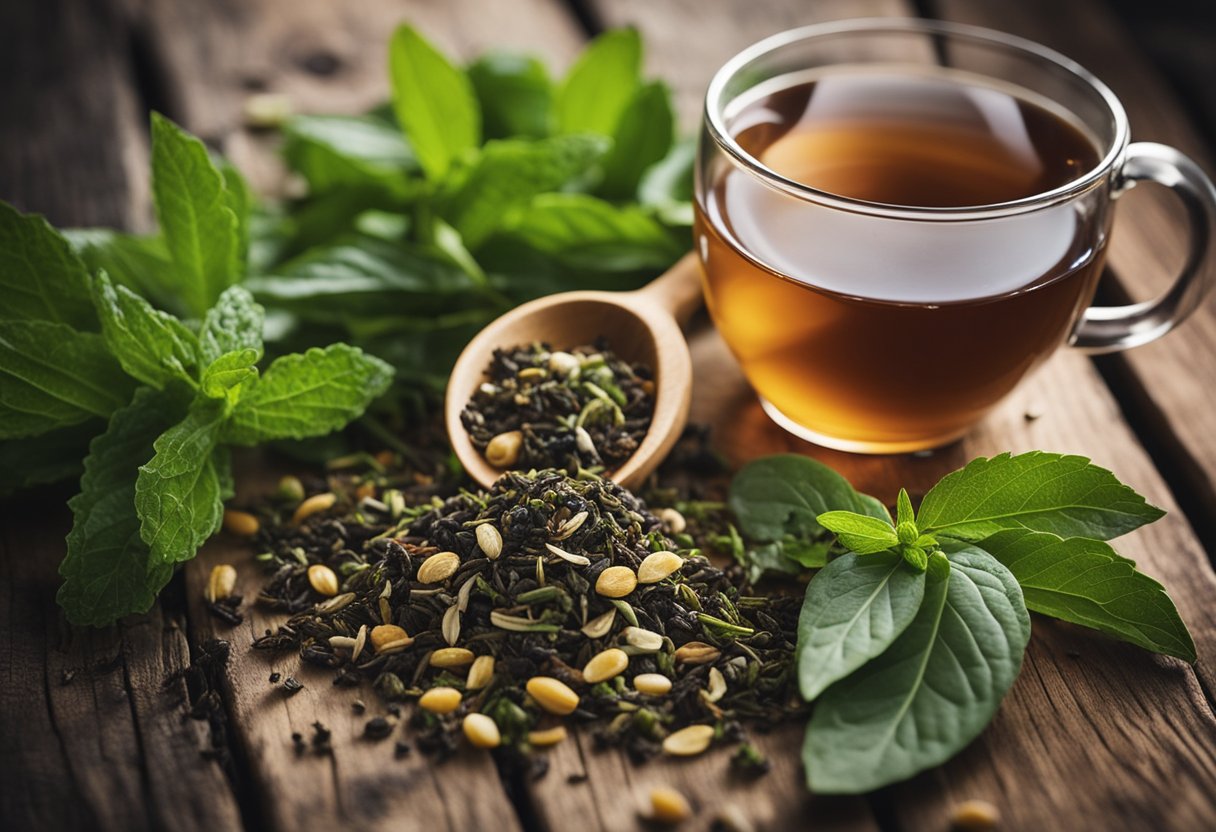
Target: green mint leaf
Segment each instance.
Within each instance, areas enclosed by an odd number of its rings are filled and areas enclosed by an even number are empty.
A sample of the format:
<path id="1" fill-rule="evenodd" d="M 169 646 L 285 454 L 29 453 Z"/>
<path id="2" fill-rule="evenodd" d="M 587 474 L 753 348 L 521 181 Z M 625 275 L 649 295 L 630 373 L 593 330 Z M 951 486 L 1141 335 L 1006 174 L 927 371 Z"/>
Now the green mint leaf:
<path id="1" fill-rule="evenodd" d="M 849 677 L 828 689 L 818 700 L 808 727 L 803 752 L 809 788 L 816 793 L 863 793 L 909 777 L 925 769 L 941 764 L 970 743 L 987 725 L 1020 670 L 1031 625 L 1017 584 L 1010 572 L 993 559 L 976 553 L 958 553 L 948 560 L 940 552 L 931 557 L 923 601 L 916 617 L 890 648 Z"/>
<path id="2" fill-rule="evenodd" d="M 248 290 L 242 287 L 231 287 L 224 291 L 215 304 L 204 316 L 198 336 L 200 356 L 204 365 L 209 364 L 226 353 L 242 350 L 254 350 L 259 360 L 263 353 L 262 335 L 264 324 L 264 309 L 256 303 Z"/>
<path id="3" fill-rule="evenodd" d="M 553 95 L 553 86 L 545 65 L 535 57 L 503 52 L 493 52 L 483 55 L 466 69 L 479 103 L 486 137 L 491 139 L 518 136 L 540 138 L 548 134 Z"/>
<path id="4" fill-rule="evenodd" d="M 72 624 L 104 626 L 127 614 L 148 611 L 157 595 L 173 574 L 172 564 L 151 561 L 148 548 L 140 536 L 140 522 L 134 508 L 136 480 L 139 466 L 153 456 L 153 438 L 180 417 L 183 407 L 174 394 L 145 387 L 137 391 L 131 403 L 113 413 L 107 429 L 93 439 L 85 461 L 80 493 L 68 501 L 75 522 L 67 538 L 67 553 L 58 570 L 64 581 L 56 598 Z"/>
<path id="5" fill-rule="evenodd" d="M 192 314 L 200 316 L 214 303 L 224 289 L 241 277 L 239 221 L 233 210 L 223 175 L 215 166 L 202 142 L 159 114 L 152 113 L 152 192 L 160 227 L 177 274 L 177 289 Z"/>
<path id="6" fill-rule="evenodd" d="M 893 548 L 900 543 L 895 530 L 888 521 L 848 511 L 836 510 L 817 515 L 816 523 L 834 534 L 846 548 L 859 555 L 872 554 Z"/>
<path id="7" fill-rule="evenodd" d="M 161 236 L 137 236 L 102 228 L 64 229 L 63 234 L 91 273 L 105 271 L 114 282 L 128 288 L 151 301 L 160 308 L 183 314 L 188 312 L 178 295 L 174 275 L 174 267 L 164 240 Z"/>
<path id="8" fill-rule="evenodd" d="M 41 215 L 23 214 L 7 203 L 0 201 L 0 295 L 4 296 L 0 309 L 0 319 L 41 320 L 66 324 L 81 329 L 95 328 L 96 317 L 88 296 L 88 276 L 84 264 L 66 241 Z"/>
<path id="9" fill-rule="evenodd" d="M 918 572 L 923 572 L 927 569 L 929 558 L 928 552 L 916 545 L 901 545 L 899 550 L 905 562 L 913 569 Z"/>
<path id="10" fill-rule="evenodd" d="M 432 45 L 410 26 L 402 25 L 394 33 L 389 46 L 389 67 L 394 111 L 426 176 L 432 180 L 443 179 L 455 161 L 466 152 L 477 147 L 481 139 L 481 117 L 471 83 L 466 75 L 452 64 Z"/>
<path id="11" fill-rule="evenodd" d="M 384 190 L 389 194 L 406 197 L 415 191 L 408 174 L 419 167 L 400 128 L 390 121 L 373 116 L 327 116 L 295 116 L 285 125 L 283 154 L 291 168 L 307 180 L 311 194 L 321 194 L 338 188 L 367 187 Z"/>
<path id="12" fill-rule="evenodd" d="M 0 439 L 34 436 L 62 427 L 80 423 L 94 417 L 106 417 L 129 400 L 133 384 L 107 350 L 102 335 L 78 332 L 65 324 L 32 320 L 28 321 L 0 321 Z"/>
<path id="13" fill-rule="evenodd" d="M 1132 562 L 1120 556 L 1105 542 L 1080 538 L 1062 538 L 1048 533 L 1013 530 L 999 533 L 975 545 L 989 553 L 1008 568 L 1020 584 L 1028 609 L 1062 620 L 1092 628 L 1152 651 L 1176 657 L 1192 663 L 1196 660 L 1194 641 L 1161 584 L 1137 570 Z"/>
<path id="14" fill-rule="evenodd" d="M 236 403 L 247 389 L 255 382 L 258 374 L 255 366 L 260 356 L 255 349 L 241 349 L 221 355 L 204 370 L 200 386 L 205 395 L 212 398 L 223 399 L 231 405 Z"/>
<path id="15" fill-rule="evenodd" d="M 236 254 L 237 266 L 240 271 L 237 278 L 245 271 L 240 267 L 247 262 L 248 250 L 250 239 L 250 224 L 255 198 L 248 184 L 240 172 L 231 162 L 221 157 L 213 160 L 224 180 L 226 204 L 236 218 Z"/>
<path id="16" fill-rule="evenodd" d="M 140 381 L 159 389 L 177 379 L 194 385 L 192 370 L 198 362 L 198 340 L 194 333 L 172 315 L 156 310 L 145 300 L 124 286 L 114 286 L 104 271 L 97 274 L 92 283 L 92 294 L 101 321 L 102 335 L 109 350 L 128 374 Z"/>
<path id="17" fill-rule="evenodd" d="M 1007 453 L 988 459 L 980 458 L 944 478 L 923 498 L 917 523 L 922 531 L 974 542 L 1006 529 L 1027 528 L 1068 537 L 1111 539 L 1162 517 L 1164 512 L 1146 502 L 1138 493 L 1122 483 L 1109 471 L 1091 464 L 1087 458 L 1035 451 L 1014 456 Z"/>
<path id="18" fill-rule="evenodd" d="M 537 196 L 510 229 L 510 234 L 533 248 L 553 256 L 559 263 L 572 269 L 625 271 L 634 270 L 656 270 L 666 268 L 684 252 L 685 245 L 676 241 L 662 226 L 640 209 L 614 206 L 610 203 L 587 195 L 571 193 L 553 193 Z"/>
<path id="19" fill-rule="evenodd" d="M 734 477 L 731 483 L 728 503 L 742 530 L 749 538 L 761 541 L 779 540 L 787 533 L 796 537 L 809 538 L 822 534 L 825 530 L 815 519 L 821 514 L 837 510 L 850 511 L 891 522 L 886 510 L 878 501 L 856 492 L 846 479 L 829 467 L 804 456 L 790 454 L 764 457 L 746 464 Z"/>
<path id="20" fill-rule="evenodd" d="M 105 430 L 105 422 L 96 419 L 38 436 L 0 442 L 0 497 L 28 487 L 71 479 L 78 479 L 82 470 L 82 461 L 87 455 L 90 440 Z"/>
<path id="21" fill-rule="evenodd" d="M 908 492 L 903 488 L 901 488 L 898 495 L 897 502 L 897 507 L 896 524 L 897 528 L 902 527 L 905 523 L 912 524 L 915 529 L 915 515 Z"/>
<path id="22" fill-rule="evenodd" d="M 910 571 L 897 554 L 883 553 L 863 558 L 850 554 L 836 558 L 814 576 L 808 586 L 799 619 L 796 661 L 800 689 L 806 701 L 813 701 L 833 683 L 846 677 L 886 650 L 915 618 L 925 592 L 925 573 Z"/>
<path id="23" fill-rule="evenodd" d="M 221 479 L 213 455 L 224 421 L 225 403 L 207 398 L 197 398 L 183 419 L 160 435 L 154 442 L 155 453 L 150 461 L 140 467 L 135 489 L 135 508 L 140 519 L 140 536 L 149 548 L 153 562 L 171 564 L 191 559 L 204 542 L 219 528 L 222 516 Z"/>
<path id="24" fill-rule="evenodd" d="M 640 204 L 652 210 L 660 221 L 673 226 L 692 226 L 694 217 L 693 206 L 693 173 L 696 155 L 696 144 L 693 138 L 676 142 L 664 158 L 646 170 L 639 184 L 637 195 Z"/>
<path id="25" fill-rule="evenodd" d="M 590 169 L 601 160 L 610 143 L 602 137 L 584 134 L 574 134 L 533 141 L 521 140 L 502 140 L 487 143 L 464 183 L 445 206 L 443 214 L 459 232 L 470 249 L 474 249 L 511 216 L 511 212 L 526 205 L 537 195 L 559 189 L 575 180 L 588 177 Z"/>
<path id="26" fill-rule="evenodd" d="M 557 129 L 561 132 L 592 132 L 607 136 L 613 135 L 618 122 L 639 84 L 642 50 L 640 37 L 634 29 L 619 29 L 605 32 L 590 43 L 573 65 L 557 91 L 554 108 Z"/>
<path id="27" fill-rule="evenodd" d="M 346 344 L 336 344 L 324 349 L 310 349 L 306 353 L 283 356 L 272 363 L 257 384 L 238 401 L 222 436 L 224 442 L 249 445 L 272 439 L 298 439 L 325 434 L 342 427 L 362 414 L 366 407 L 386 389 L 392 378 L 392 368 L 384 362 Z"/>
<path id="28" fill-rule="evenodd" d="M 604 162 L 604 173 L 598 192 L 607 197 L 617 199 L 636 199 L 639 184 L 646 170 L 663 159 L 670 149 L 675 133 L 675 117 L 672 107 L 670 90 L 663 82 L 654 81 L 639 88 L 622 114 L 613 134 L 612 148 Z"/>

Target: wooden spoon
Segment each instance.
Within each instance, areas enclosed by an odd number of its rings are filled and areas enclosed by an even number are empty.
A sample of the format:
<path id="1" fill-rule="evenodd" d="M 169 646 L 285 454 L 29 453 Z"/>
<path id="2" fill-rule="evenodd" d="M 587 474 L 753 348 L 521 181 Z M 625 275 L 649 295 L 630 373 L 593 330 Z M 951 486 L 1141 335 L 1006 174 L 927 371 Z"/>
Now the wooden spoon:
<path id="1" fill-rule="evenodd" d="M 640 362 L 654 369 L 656 388 L 653 422 L 635 453 L 608 476 L 625 487 L 638 487 L 672 449 L 686 424 L 690 404 L 692 369 L 688 347 L 680 328 L 701 304 L 700 271 L 695 255 L 689 254 L 644 288 L 630 292 L 576 291 L 547 296 L 521 305 L 488 324 L 462 351 L 450 376 L 445 401 L 445 422 L 451 444 L 464 468 L 480 485 L 488 487 L 504 472 L 490 465 L 473 445 L 459 418 L 462 410 L 485 377 L 494 349 L 545 341 L 558 350 L 586 344 L 601 336 L 607 337 L 614 352 L 627 362 Z"/>

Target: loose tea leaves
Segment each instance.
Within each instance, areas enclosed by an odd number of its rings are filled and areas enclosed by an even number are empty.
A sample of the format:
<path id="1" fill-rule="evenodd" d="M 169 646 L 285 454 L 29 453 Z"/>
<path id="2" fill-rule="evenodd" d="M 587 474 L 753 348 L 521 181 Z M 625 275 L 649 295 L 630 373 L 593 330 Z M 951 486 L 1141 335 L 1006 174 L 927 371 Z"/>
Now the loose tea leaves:
<path id="1" fill-rule="evenodd" d="M 497 468 L 524 470 L 554 468 L 576 475 L 581 471 L 603 474 L 625 462 L 637 449 L 652 421 L 655 388 L 650 367 L 627 363 L 613 353 L 603 338 L 592 345 L 575 347 L 569 351 L 553 351 L 548 344 L 532 344 L 496 350 L 486 373 L 487 381 L 480 386 L 462 412 L 461 420 L 474 446 Z"/>

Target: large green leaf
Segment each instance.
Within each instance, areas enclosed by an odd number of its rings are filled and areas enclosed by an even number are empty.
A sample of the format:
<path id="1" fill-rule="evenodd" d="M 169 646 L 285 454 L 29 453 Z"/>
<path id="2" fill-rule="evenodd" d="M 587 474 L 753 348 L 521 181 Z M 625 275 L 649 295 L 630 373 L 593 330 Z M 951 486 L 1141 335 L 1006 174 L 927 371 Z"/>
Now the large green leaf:
<path id="1" fill-rule="evenodd" d="M 675 117 L 672 107 L 670 90 L 664 83 L 656 81 L 644 85 L 638 89 L 621 116 L 614 132 L 612 148 L 604 163 L 604 175 L 598 192 L 610 198 L 632 200 L 637 198 L 639 184 L 646 170 L 664 158 L 671 147 L 675 131 Z"/>
<path id="2" fill-rule="evenodd" d="M 916 615 L 925 593 L 925 573 L 911 570 L 897 553 L 883 553 L 862 557 L 851 553 L 835 559 L 817 573 L 808 585 L 798 623 L 797 669 L 801 693 L 811 702 L 833 683 L 847 676 L 887 649 L 908 626 Z"/>
<path id="3" fill-rule="evenodd" d="M 487 138 L 525 137 L 540 138 L 548 134 L 553 94 L 552 83 L 544 64 L 534 56 L 492 51 L 481 56 L 467 68 L 467 73 L 473 85 L 483 117 L 483 127 Z"/>
<path id="4" fill-rule="evenodd" d="M 66 241 L 41 215 L 24 215 L 6 202 L 0 202 L 0 319 L 40 320 L 67 324 L 82 330 L 96 327 L 96 318 L 88 295 L 88 278 L 85 266 Z"/>
<path id="5" fill-rule="evenodd" d="M 979 458 L 941 480 L 924 498 L 917 519 L 921 531 L 975 542 L 1005 529 L 1024 528 L 1061 535 L 1109 540 L 1165 515 L 1108 471 L 1094 465 L 1085 457 L 1034 451 L 1014 456 L 1007 453 L 989 459 Z"/>
<path id="6" fill-rule="evenodd" d="M 607 32 L 592 41 L 572 66 L 557 92 L 554 108 L 557 128 L 562 132 L 592 132 L 607 136 L 613 135 L 618 122 L 639 84 L 642 49 L 640 37 L 634 29 L 620 29 Z"/>
<path id="7" fill-rule="evenodd" d="M 293 117 L 285 126 L 283 153 L 290 166 L 306 179 L 312 192 L 319 193 L 340 187 L 373 186 L 402 197 L 410 195 L 413 191 L 408 174 L 419 166 L 403 134 L 396 125 L 375 116 L 310 115 Z"/>
<path id="8" fill-rule="evenodd" d="M 834 534 L 847 549 L 859 555 L 871 554 L 893 548 L 900 542 L 895 529 L 889 521 L 848 511 L 835 510 L 820 515 L 815 519 L 821 526 Z"/>
<path id="9" fill-rule="evenodd" d="M 112 355 L 117 359 L 127 373 L 138 380 L 160 389 L 173 380 L 194 384 L 195 379 L 192 370 L 198 363 L 198 338 L 175 317 L 155 309 L 145 300 L 124 286 L 114 286 L 105 273 L 101 272 L 93 280 L 93 296 L 101 321 L 103 338 Z"/>
<path id="10" fill-rule="evenodd" d="M 177 292 L 174 277 L 174 266 L 163 237 L 134 235 L 103 228 L 64 229 L 63 234 L 91 272 L 105 271 L 113 281 L 129 288 L 153 302 L 162 309 L 184 314 L 189 311 Z"/>

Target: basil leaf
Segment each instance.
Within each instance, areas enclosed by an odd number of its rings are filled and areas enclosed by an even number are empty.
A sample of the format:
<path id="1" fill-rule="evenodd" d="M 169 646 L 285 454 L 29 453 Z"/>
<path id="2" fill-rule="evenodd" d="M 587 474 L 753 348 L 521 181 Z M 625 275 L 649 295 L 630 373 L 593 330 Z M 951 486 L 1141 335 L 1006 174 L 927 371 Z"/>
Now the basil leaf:
<path id="1" fill-rule="evenodd" d="M 152 192 L 159 224 L 178 277 L 176 288 L 191 313 L 201 316 L 215 301 L 223 290 L 241 277 L 239 224 L 221 173 L 212 162 L 204 144 L 155 111 L 152 115 Z"/>
<path id="2" fill-rule="evenodd" d="M 389 48 L 389 63 L 394 111 L 427 178 L 437 181 L 445 176 L 455 160 L 479 145 L 481 138 L 480 112 L 469 79 L 416 31 L 408 25 L 402 25 L 394 32 Z"/>
<path id="3" fill-rule="evenodd" d="M 696 150 L 696 141 L 690 138 L 676 143 L 662 160 L 646 170 L 639 184 L 637 197 L 640 204 L 654 211 L 657 218 L 668 225 L 681 226 L 691 226 L 694 220 L 693 201 L 693 170 L 695 166 Z"/>
<path id="4" fill-rule="evenodd" d="M 788 454 L 764 457 L 746 464 L 732 479 L 728 503 L 745 535 L 755 540 L 768 541 L 781 539 L 787 533 L 800 537 L 813 537 L 825 531 L 817 521 L 818 515 L 835 510 L 847 510 L 890 522 L 889 513 L 876 499 L 858 493 L 839 473 L 821 463 L 800 455 Z"/>
<path id="5" fill-rule="evenodd" d="M 575 62 L 557 91 L 554 107 L 557 128 L 561 132 L 591 132 L 612 136 L 620 118 L 639 84 L 642 48 L 639 34 L 634 29 L 619 29 L 606 32 L 592 41 Z"/>
<path id="6" fill-rule="evenodd" d="M 181 313 L 186 311 L 173 278 L 174 267 L 163 237 L 131 235 L 103 228 L 66 229 L 63 234 L 84 262 L 90 273 L 105 271 L 114 282 L 127 287 L 153 302 L 159 307 Z"/>
<path id="7" fill-rule="evenodd" d="M 842 544 L 851 551 L 859 555 L 871 554 L 889 549 L 899 544 L 899 540 L 895 530 L 887 521 L 847 511 L 838 511 L 825 512 L 817 516 L 816 521 L 822 527 L 835 534 Z"/>
<path id="8" fill-rule="evenodd" d="M 1028 609 L 1062 620 L 1092 628 L 1152 651 L 1176 657 L 1192 663 L 1196 660 L 1195 645 L 1176 608 L 1161 584 L 1137 570 L 1132 562 L 1120 556 L 1105 542 L 1080 538 L 1064 539 L 1048 533 L 1011 530 L 990 537 L 976 545 L 1005 565 L 1020 583 Z"/>
<path id="9" fill-rule="evenodd" d="M 239 400 L 222 435 L 223 442 L 248 445 L 273 439 L 298 439 L 325 434 L 342 427 L 362 414 L 367 405 L 387 388 L 392 378 L 392 368 L 384 362 L 346 344 L 335 344 L 323 350 L 314 348 L 305 353 L 283 356 L 273 362 L 256 385 Z"/>
<path id="10" fill-rule="evenodd" d="M 906 489 L 901 488 L 897 498 L 897 512 L 896 523 L 897 527 L 907 523 L 915 525 L 916 517 L 911 502 L 910 498 Z"/>
<path id="11" fill-rule="evenodd" d="M 97 416 L 106 417 L 128 401 L 133 384 L 106 350 L 102 335 L 78 332 L 65 324 L 38 320 L 22 321 L 0 321 L 0 439 L 34 436 L 62 427 L 80 423 Z"/>
<path id="12" fill-rule="evenodd" d="M 806 701 L 813 701 L 829 686 L 884 652 L 912 621 L 921 605 L 926 583 L 925 574 L 908 569 L 898 554 L 882 553 L 869 557 L 847 554 L 828 563 L 809 583 L 799 618 L 796 663 L 801 692 Z"/>
<path id="13" fill-rule="evenodd" d="M 311 193 L 317 194 L 341 187 L 371 186 L 404 197 L 417 192 L 407 173 L 419 167 L 401 129 L 386 120 L 372 116 L 326 116 L 296 116 L 285 124 L 283 154 L 291 168 L 306 179 Z"/>
<path id="14" fill-rule="evenodd" d="M 101 320 L 102 335 L 109 350 L 127 373 L 136 379 L 159 389 L 175 379 L 193 385 L 196 380 L 190 371 L 198 362 L 198 340 L 194 333 L 172 315 L 154 309 L 147 301 L 124 286 L 115 287 L 104 271 L 97 274 L 92 285 L 93 298 Z"/>
<path id="15" fill-rule="evenodd" d="M 987 724 L 1019 672 L 1030 632 L 1030 621 L 1015 579 L 1002 565 L 980 551 L 931 556 L 922 604 L 914 619 L 890 648 L 852 675 L 828 689 L 817 702 L 807 732 L 803 750 L 809 788 L 818 793 L 862 793 L 902 780 L 947 760 L 971 742 Z"/>
<path id="16" fill-rule="evenodd" d="M 445 206 L 443 214 L 460 233 L 467 247 L 475 248 L 510 216 L 510 212 L 528 204 L 534 196 L 563 187 L 575 180 L 588 177 L 590 169 L 600 160 L 610 143 L 602 137 L 584 134 L 575 134 L 534 141 L 506 140 L 488 142 L 464 183 Z"/>
<path id="17" fill-rule="evenodd" d="M 206 368 L 201 379 L 201 389 L 206 396 L 224 400 L 231 404 L 235 404 L 244 392 L 253 384 L 257 377 L 255 365 L 259 358 L 258 351 L 251 349 L 243 349 L 227 353 L 219 357 Z"/>
<path id="18" fill-rule="evenodd" d="M 635 199 L 644 172 L 652 165 L 663 159 L 671 146 L 675 131 L 675 117 L 672 107 L 670 90 L 663 82 L 654 81 L 639 88 L 622 114 L 613 134 L 612 148 L 604 162 L 604 171 L 599 193 L 609 198 L 622 199 Z"/>
<path id="19" fill-rule="evenodd" d="M 978 458 L 960 470 L 945 476 L 923 499 L 917 523 L 921 531 L 971 541 L 981 540 L 1007 528 L 1027 528 L 1068 537 L 1111 539 L 1164 516 L 1164 512 L 1146 502 L 1138 493 L 1122 483 L 1110 472 L 1094 465 L 1085 457 L 1034 451 L 1015 456 L 1007 453 L 988 459 Z"/>
<path id="20" fill-rule="evenodd" d="M 539 138 L 548 134 L 550 113 L 553 97 L 553 88 L 546 66 L 533 56 L 501 52 L 492 52 L 481 56 L 466 69 L 476 94 L 483 117 L 483 125 L 486 137 L 491 139 L 518 136 Z"/>
<path id="21" fill-rule="evenodd" d="M 173 565 L 151 560 L 148 547 L 140 537 L 140 521 L 133 508 L 138 467 L 153 455 L 153 437 L 170 426 L 181 413 L 181 404 L 173 394 L 144 387 L 137 391 L 131 403 L 113 413 L 107 429 L 91 442 L 79 493 L 68 502 L 75 521 L 67 539 L 67 553 L 58 570 L 64 581 L 56 597 L 72 624 L 104 626 L 127 614 L 147 611 L 173 573 Z"/>
<path id="22" fill-rule="evenodd" d="M 140 466 L 135 488 L 135 508 L 140 520 L 140 536 L 148 546 L 153 562 L 170 564 L 191 559 L 204 542 L 219 528 L 222 515 L 221 482 L 213 454 L 224 422 L 224 403 L 212 399 L 197 398 L 181 421 L 161 434 L 153 444 L 155 453 L 149 462 Z"/>
<path id="23" fill-rule="evenodd" d="M 34 437 L 0 442 L 0 497 L 24 488 L 71 479 L 78 479 L 82 471 L 82 460 L 87 456 L 90 439 L 105 431 L 105 423 L 100 420 L 90 420 L 80 424 Z"/>
<path id="24" fill-rule="evenodd" d="M 42 216 L 22 213 L 7 203 L 0 201 L 0 294 L 5 299 L 0 307 L 0 319 L 41 320 L 67 324 L 80 329 L 89 329 L 95 327 L 96 317 L 88 296 L 88 277 L 84 264 L 61 235 Z"/>
<path id="25" fill-rule="evenodd" d="M 752 583 L 756 583 L 767 573 L 774 573 L 797 576 L 809 569 L 823 568 L 827 563 L 831 545 L 829 541 L 809 541 L 787 536 L 781 540 L 757 545 L 748 548 L 737 558 L 747 568 L 748 580 Z"/>
<path id="26" fill-rule="evenodd" d="M 226 353 L 241 350 L 253 350 L 257 356 L 255 363 L 263 354 L 262 334 L 264 325 L 264 309 L 256 303 L 248 290 L 241 287 L 232 287 L 224 291 L 216 303 L 204 316 L 198 335 L 199 353 L 204 364 L 210 364 Z"/>

